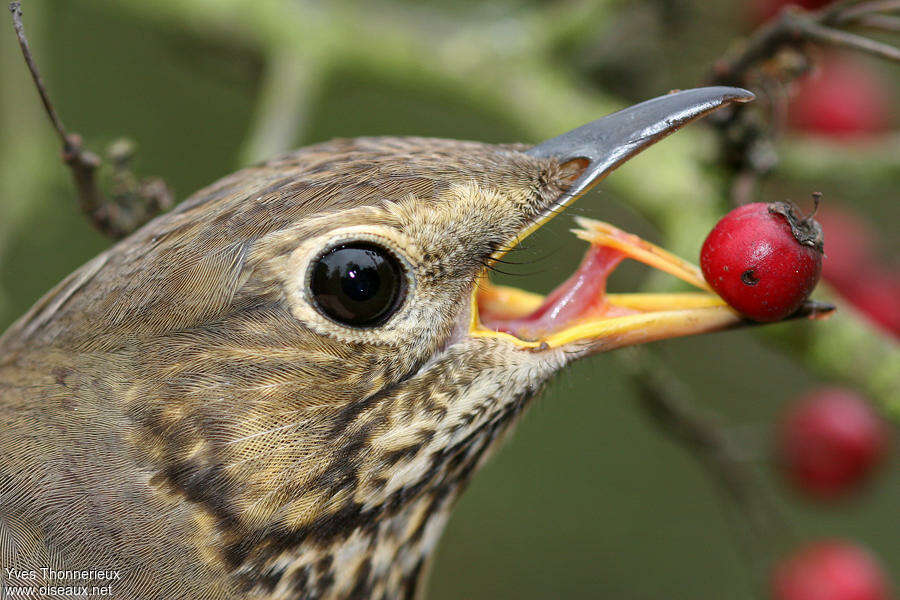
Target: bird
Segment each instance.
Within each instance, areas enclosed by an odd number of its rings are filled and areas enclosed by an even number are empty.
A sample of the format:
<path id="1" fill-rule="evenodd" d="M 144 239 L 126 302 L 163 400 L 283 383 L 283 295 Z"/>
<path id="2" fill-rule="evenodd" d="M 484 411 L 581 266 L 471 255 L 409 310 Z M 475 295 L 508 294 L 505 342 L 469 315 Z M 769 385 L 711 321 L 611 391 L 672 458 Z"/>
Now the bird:
<path id="1" fill-rule="evenodd" d="M 629 158 L 695 119 L 754 96 L 741 88 L 710 87 L 670 93 L 617 112 L 534 146 L 409 137 L 341 138 L 304 148 L 238 171 L 201 190 L 82 266 L 45 295 L 0 338 L 0 545 L 4 586 L 46 587 L 48 597 L 65 597 L 64 586 L 104 586 L 108 597 L 127 599 L 311 599 L 416 597 L 451 509 L 471 478 L 553 375 L 584 356 L 660 339 L 744 326 L 746 321 L 706 288 L 695 267 L 607 224 L 581 219 L 578 235 L 591 244 L 577 273 L 546 297 L 489 282 L 491 265 Z M 606 275 L 628 256 L 682 277 L 701 289 L 695 293 L 606 295 Z"/>

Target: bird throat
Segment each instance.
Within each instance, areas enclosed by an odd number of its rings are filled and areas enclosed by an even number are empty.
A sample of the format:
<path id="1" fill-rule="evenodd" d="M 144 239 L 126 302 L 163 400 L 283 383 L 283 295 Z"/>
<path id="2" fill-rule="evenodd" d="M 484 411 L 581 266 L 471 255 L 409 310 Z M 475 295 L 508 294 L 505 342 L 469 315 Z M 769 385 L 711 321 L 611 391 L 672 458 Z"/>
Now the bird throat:
<path id="1" fill-rule="evenodd" d="M 496 406 L 482 405 L 482 414 L 471 413 L 462 417 L 476 427 L 458 429 L 465 432 L 453 444 L 435 451 L 420 449 L 415 457 L 408 455 L 403 458 L 411 472 L 420 473 L 417 479 L 410 478 L 384 502 L 370 507 L 348 503 L 333 513 L 326 514 L 302 532 L 276 529 L 250 534 L 247 539 L 258 539 L 255 547 L 237 551 L 231 559 L 241 561 L 236 572 L 251 597 L 269 600 L 292 598 L 414 598 L 453 506 L 474 473 L 506 431 L 510 430 L 536 390 L 530 389 L 510 400 L 491 398 Z"/>

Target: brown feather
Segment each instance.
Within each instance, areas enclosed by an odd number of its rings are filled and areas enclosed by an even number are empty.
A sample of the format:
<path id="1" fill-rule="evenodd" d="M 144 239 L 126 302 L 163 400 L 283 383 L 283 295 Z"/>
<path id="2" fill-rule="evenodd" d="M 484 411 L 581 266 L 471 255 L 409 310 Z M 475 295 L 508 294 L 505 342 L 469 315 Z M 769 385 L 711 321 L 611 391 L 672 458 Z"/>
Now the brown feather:
<path id="1" fill-rule="evenodd" d="M 453 503 L 470 476 L 528 400 L 567 359 L 559 353 L 530 353 L 496 341 L 461 336 L 469 295 L 489 255 L 515 238 L 562 191 L 565 176 L 556 164 L 527 157 L 516 147 L 420 138 L 366 138 L 322 143 L 238 172 L 201 191 L 78 270 L 44 297 L 0 339 L 0 542 L 3 564 L 26 568 L 108 568 L 122 573 L 112 586 L 115 598 L 266 598 L 411 597 Z M 401 311 L 382 327 L 364 330 L 341 327 L 318 314 L 304 295 L 303 276 L 311 256 L 344 229 L 379 239 L 406 259 L 416 281 Z"/>

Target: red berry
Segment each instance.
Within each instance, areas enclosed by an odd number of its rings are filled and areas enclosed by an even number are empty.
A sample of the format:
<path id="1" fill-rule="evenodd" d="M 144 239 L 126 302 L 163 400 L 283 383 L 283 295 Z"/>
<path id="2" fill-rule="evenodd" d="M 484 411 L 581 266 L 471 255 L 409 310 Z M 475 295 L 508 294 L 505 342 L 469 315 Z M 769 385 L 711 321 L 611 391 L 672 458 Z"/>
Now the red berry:
<path id="1" fill-rule="evenodd" d="M 797 93 L 790 106 L 789 119 L 792 127 L 811 133 L 843 138 L 867 135 L 884 131 L 890 127 L 891 93 L 876 73 L 859 61 L 832 57 L 823 61 L 818 70 L 798 84 Z"/>
<path id="2" fill-rule="evenodd" d="M 866 550 L 850 543 L 839 541 L 826 541 L 808 546 L 781 564 L 776 570 L 773 580 L 773 596 L 775 600 L 889 600 L 891 596 L 887 580 L 875 558 Z"/>
<path id="3" fill-rule="evenodd" d="M 864 282 L 851 292 L 845 294 L 847 300 L 879 326 L 896 336 L 900 337 L 900 281 L 900 274 L 874 267 L 869 270 L 860 272 L 860 277 Z"/>
<path id="4" fill-rule="evenodd" d="M 747 317 L 760 322 L 768 322 L 780 320 L 795 312 L 810 294 L 818 281 L 822 265 L 822 239 L 820 227 L 813 219 L 798 219 L 790 206 L 783 203 L 753 203 L 736 208 L 721 219 L 706 239 L 701 250 L 700 265 L 707 282 L 730 306 Z"/>
<path id="5" fill-rule="evenodd" d="M 876 247 L 877 235 L 865 222 L 852 213 L 829 206 L 818 213 L 817 217 L 828 240 L 828 250 L 823 263 L 822 277 L 832 285 L 837 292 L 879 326 L 895 335 L 900 336 L 900 282 L 900 273 L 883 263 L 883 255 Z"/>
<path id="6" fill-rule="evenodd" d="M 854 391 L 840 388 L 824 388 L 807 395 L 790 409 L 781 423 L 779 434 L 779 458 L 785 472 L 798 489 L 821 499 L 830 499 L 856 488 L 872 471 L 886 453 L 888 438 L 887 428 L 868 402 Z"/>
<path id="7" fill-rule="evenodd" d="M 823 264 L 822 277 L 843 294 L 861 285 L 860 270 L 866 270 L 878 262 L 877 253 L 874 242 L 877 236 L 868 224 L 849 211 L 836 208 L 830 202 L 827 207 L 822 207 L 816 216 L 828 241 L 828 249 Z"/>

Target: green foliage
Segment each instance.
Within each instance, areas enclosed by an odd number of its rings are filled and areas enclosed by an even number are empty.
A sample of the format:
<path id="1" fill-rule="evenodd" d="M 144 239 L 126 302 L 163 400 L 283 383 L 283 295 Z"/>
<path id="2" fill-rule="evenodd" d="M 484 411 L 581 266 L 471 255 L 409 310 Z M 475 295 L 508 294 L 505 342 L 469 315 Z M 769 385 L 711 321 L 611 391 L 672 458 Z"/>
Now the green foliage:
<path id="1" fill-rule="evenodd" d="M 612 96 L 602 75 L 621 71 L 622 64 L 591 71 L 585 57 L 655 3 L 571 2 L 391 2 L 329 2 L 206 0 L 46 0 L 25 5 L 31 42 L 64 122 L 97 150 L 123 134 L 139 142 L 138 171 L 167 178 L 180 198 L 238 166 L 291 147 L 338 136 L 385 134 L 427 135 L 497 141 L 537 141 L 586 122 L 628 103 Z M 477 479 L 455 515 L 436 562 L 429 598 L 664 597 L 670 598 L 751 597 L 752 584 L 734 544 L 727 513 L 697 466 L 661 437 L 642 416 L 614 357 L 604 356 L 577 366 L 554 385 L 499 458 Z M 709 406 L 741 425 L 773 422 L 781 404 L 817 379 L 847 381 L 866 390 L 886 409 L 900 417 L 898 344 L 847 309 L 828 323 L 790 323 L 761 335 L 742 332 L 662 343 L 657 349 Z M 61 278 L 107 244 L 78 214 L 75 197 L 8 27 L 0 37 L 0 327 L 4 328 Z M 696 125 L 672 137 L 620 170 L 575 209 L 653 237 L 683 257 L 695 258 L 706 232 L 725 210 L 720 173 L 709 167 L 712 134 Z M 774 183 L 764 190 L 767 199 L 784 199 L 787 180 L 797 195 L 834 188 L 885 223 L 897 223 L 898 152 L 869 155 L 870 149 L 808 152 L 792 142 Z M 736 36 L 735 4 L 694 2 L 678 31 L 656 25 L 629 46 L 655 58 L 653 86 L 632 80 L 628 91 L 648 97 L 672 87 L 692 87 L 725 47 L 708 41 Z M 900 573 L 900 543 L 893 528 L 900 481 L 896 467 L 851 511 L 817 512 L 781 495 L 781 502 L 804 533 L 861 537 L 886 560 L 889 572 Z M 554 284 L 580 253 L 562 219 L 537 234 L 527 247 L 559 249 L 556 257 L 521 267 L 542 290 Z M 518 258 L 540 260 L 548 251 L 529 250 Z M 669 280 L 651 279 L 646 285 L 666 288 Z"/>

